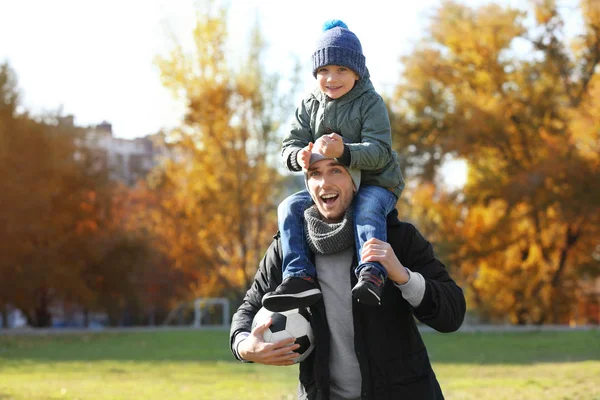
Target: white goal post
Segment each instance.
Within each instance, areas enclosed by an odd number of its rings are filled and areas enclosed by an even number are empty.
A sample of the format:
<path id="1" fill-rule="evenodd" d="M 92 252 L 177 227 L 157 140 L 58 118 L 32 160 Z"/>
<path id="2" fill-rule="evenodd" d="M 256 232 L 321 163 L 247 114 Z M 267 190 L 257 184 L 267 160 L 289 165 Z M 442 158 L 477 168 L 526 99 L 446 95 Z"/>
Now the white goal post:
<path id="1" fill-rule="evenodd" d="M 228 298 L 197 298 L 194 302 L 194 327 L 202 327 L 202 310 L 209 306 L 218 305 L 222 305 L 222 324 L 217 326 L 226 327 L 230 327 L 230 320 L 229 322 L 230 315 L 230 306 Z"/>

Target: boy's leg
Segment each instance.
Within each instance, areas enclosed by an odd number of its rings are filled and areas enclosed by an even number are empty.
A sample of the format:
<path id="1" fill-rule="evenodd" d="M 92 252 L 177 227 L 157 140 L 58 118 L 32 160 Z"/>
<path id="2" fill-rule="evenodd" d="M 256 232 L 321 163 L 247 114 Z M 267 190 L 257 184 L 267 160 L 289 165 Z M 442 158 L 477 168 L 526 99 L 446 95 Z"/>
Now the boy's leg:
<path id="1" fill-rule="evenodd" d="M 355 197 L 354 206 L 355 237 L 358 265 L 354 271 L 359 280 L 352 291 L 353 295 L 359 302 L 371 305 L 380 305 L 387 273 L 384 267 L 378 262 L 361 262 L 361 251 L 365 242 L 374 237 L 383 241 L 387 241 L 387 226 L 386 221 L 387 215 L 396 207 L 397 199 L 393 192 L 387 189 L 375 186 L 361 186 Z"/>
<path id="2" fill-rule="evenodd" d="M 315 282 L 316 270 L 310 259 L 310 254 L 304 231 L 304 211 L 312 204 L 312 200 L 307 191 L 303 190 L 285 199 L 278 207 L 278 223 L 283 255 L 282 263 L 283 269 L 283 281 L 274 291 L 265 295 L 262 301 L 263 306 L 272 311 L 283 311 L 295 308 L 308 307 L 321 298 L 321 292 Z"/>

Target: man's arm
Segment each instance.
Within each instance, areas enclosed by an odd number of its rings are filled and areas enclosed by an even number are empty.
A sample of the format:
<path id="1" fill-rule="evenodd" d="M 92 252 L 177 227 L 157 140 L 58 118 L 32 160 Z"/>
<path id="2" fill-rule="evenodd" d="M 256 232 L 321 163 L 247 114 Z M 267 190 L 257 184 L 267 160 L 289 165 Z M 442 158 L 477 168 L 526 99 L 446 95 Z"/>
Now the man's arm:
<path id="1" fill-rule="evenodd" d="M 230 346 L 235 355 L 234 347 L 233 346 L 237 335 L 243 332 L 250 333 L 253 319 L 262 306 L 261 300 L 264 294 L 274 290 L 281 281 L 281 260 L 280 249 L 277 239 L 272 242 L 260 263 L 252 284 L 246 293 L 242 303 L 233 316 L 230 331 Z"/>
<path id="2" fill-rule="evenodd" d="M 458 330 L 462 324 L 466 311 L 466 303 L 463 291 L 450 276 L 444 264 L 436 258 L 432 246 L 412 224 L 403 224 L 406 232 L 401 248 L 402 248 L 401 260 L 404 265 L 412 271 L 420 273 L 425 278 L 425 291 L 422 301 L 414 310 L 414 314 L 420 321 L 441 332 L 452 332 Z"/>
<path id="3" fill-rule="evenodd" d="M 370 238 L 363 246 L 361 256 L 362 262 L 378 262 L 382 264 L 388 273 L 388 279 L 393 282 L 394 286 L 401 290 L 403 298 L 413 307 L 418 307 L 421 303 L 426 289 L 425 280 L 420 273 L 414 272 L 403 266 L 390 243 L 381 240 L 376 238 Z"/>
<path id="4" fill-rule="evenodd" d="M 387 255 L 388 265 L 400 265 L 393 268 L 388 268 L 389 278 L 399 284 L 407 283 L 408 277 L 399 266 L 405 267 L 415 274 L 420 274 L 424 280 L 425 288 L 420 302 L 410 301 L 414 314 L 420 321 L 441 332 L 452 332 L 457 330 L 463 322 L 466 310 L 466 303 L 462 290 L 449 275 L 447 269 L 435 256 L 432 246 L 412 224 L 397 221 L 397 213 L 388 217 L 388 241 L 396 256 Z M 421 290 L 414 293 L 421 296 Z"/>
<path id="5" fill-rule="evenodd" d="M 238 360 L 248 362 L 256 362 L 269 365 L 294 365 L 293 359 L 299 355 L 292 352 L 300 347 L 295 342 L 294 338 L 285 339 L 274 343 L 266 343 L 263 339 L 263 333 L 269 326 L 271 321 L 256 327 L 252 331 L 252 322 L 256 313 L 260 310 L 263 295 L 275 289 L 281 281 L 281 252 L 279 242 L 276 238 L 271 245 L 260 263 L 251 287 L 247 292 L 242 303 L 233 317 L 230 332 L 230 349 Z"/>

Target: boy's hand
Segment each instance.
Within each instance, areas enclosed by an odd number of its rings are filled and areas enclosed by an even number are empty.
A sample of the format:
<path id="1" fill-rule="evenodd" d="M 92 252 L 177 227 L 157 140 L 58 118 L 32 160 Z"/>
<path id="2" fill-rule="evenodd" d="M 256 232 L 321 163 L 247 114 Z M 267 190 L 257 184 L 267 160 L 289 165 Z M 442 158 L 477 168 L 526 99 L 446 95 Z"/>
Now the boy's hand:
<path id="1" fill-rule="evenodd" d="M 300 150 L 297 154 L 297 161 L 304 171 L 308 169 L 310 161 L 310 159 L 314 143 L 310 142 L 307 146 Z"/>
<path id="2" fill-rule="evenodd" d="M 338 158 L 342 156 L 344 151 L 343 137 L 336 133 L 332 133 L 330 134 L 324 135 L 318 139 L 315 143 L 315 150 L 325 157 Z"/>

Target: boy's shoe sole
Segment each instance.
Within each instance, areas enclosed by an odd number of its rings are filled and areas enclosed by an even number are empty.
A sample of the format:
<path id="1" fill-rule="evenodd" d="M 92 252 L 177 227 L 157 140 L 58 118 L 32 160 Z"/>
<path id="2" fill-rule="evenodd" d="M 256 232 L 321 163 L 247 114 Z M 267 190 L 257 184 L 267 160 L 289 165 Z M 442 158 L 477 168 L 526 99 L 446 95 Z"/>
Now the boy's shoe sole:
<path id="1" fill-rule="evenodd" d="M 305 308 L 311 306 L 321 298 L 322 294 L 315 282 L 313 278 L 308 277 L 304 278 L 296 277 L 286 278 L 273 292 L 268 293 L 262 298 L 262 306 L 271 311 L 279 312 L 297 308 Z"/>
<path id="2" fill-rule="evenodd" d="M 315 288 L 304 292 L 293 294 L 274 294 L 274 292 L 267 294 L 263 297 L 262 306 L 271 311 L 280 312 L 298 308 L 305 308 L 310 306 L 317 302 L 322 296 L 321 290 Z"/>

